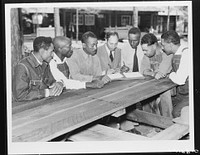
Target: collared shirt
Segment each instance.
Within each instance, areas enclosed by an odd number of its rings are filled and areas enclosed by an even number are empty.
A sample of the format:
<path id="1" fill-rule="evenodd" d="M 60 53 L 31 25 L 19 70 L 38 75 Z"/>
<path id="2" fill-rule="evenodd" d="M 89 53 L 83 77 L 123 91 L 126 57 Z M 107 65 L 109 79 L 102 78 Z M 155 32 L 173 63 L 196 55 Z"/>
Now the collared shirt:
<path id="1" fill-rule="evenodd" d="M 176 72 L 172 72 L 169 76 L 170 79 L 175 83 L 179 85 L 181 85 L 185 84 L 186 80 L 189 76 L 189 72 L 190 58 L 191 57 L 190 53 L 188 49 L 182 50 L 186 47 L 185 45 L 181 45 L 178 49 L 176 53 L 174 54 L 177 55 L 181 55 L 181 58 L 178 70 Z"/>
<path id="2" fill-rule="evenodd" d="M 128 71 L 132 71 L 133 69 L 134 60 L 133 60 L 135 52 L 135 48 L 134 50 L 130 45 L 129 42 L 128 42 L 124 43 L 124 44 L 122 48 L 121 54 L 122 54 L 121 60 L 121 64 L 122 66 L 125 62 L 125 65 L 129 67 L 130 70 Z M 144 55 L 143 51 L 140 44 L 137 47 L 137 53 L 138 63 L 139 71 L 140 73 L 141 62 Z"/>
<path id="3" fill-rule="evenodd" d="M 42 65 L 42 61 L 41 63 L 36 56 L 35 56 L 33 52 L 32 54 L 35 58 L 38 63 L 38 64 Z"/>
<path id="4" fill-rule="evenodd" d="M 140 71 L 142 74 L 147 70 L 152 70 L 154 72 L 159 72 L 166 75 L 171 72 L 172 68 L 171 62 L 172 60 L 173 55 L 172 54 L 170 55 L 169 56 L 164 53 L 159 45 L 158 45 L 156 49 L 156 54 L 152 57 L 150 58 L 145 55 L 144 56 L 141 63 L 141 67 Z"/>
<path id="5" fill-rule="evenodd" d="M 94 56 L 86 54 L 83 50 L 84 49 L 77 49 L 73 51 L 73 55 L 69 58 L 68 59 L 67 58 L 70 71 L 70 75 L 72 78 L 73 79 L 86 82 L 91 82 L 94 76 L 100 76 L 102 75 L 101 64 L 100 66 L 100 61 L 97 55 L 94 55 Z"/>
<path id="6" fill-rule="evenodd" d="M 76 80 L 68 79 L 57 67 L 58 64 L 62 64 L 67 63 L 67 59 L 66 56 L 62 62 L 61 60 L 54 52 L 53 57 L 52 61 L 51 59 L 49 66 L 50 64 L 50 69 L 53 76 L 57 81 L 63 81 L 64 85 L 66 89 L 77 89 L 86 88 L 85 82 L 83 82 Z"/>
<path id="7" fill-rule="evenodd" d="M 112 69 L 120 68 L 121 66 L 121 49 L 117 48 L 115 48 L 115 49 L 112 53 L 114 59 L 112 60 L 114 61 L 111 61 L 110 56 L 110 52 L 106 44 L 103 45 L 98 47 L 97 51 L 97 55 L 100 61 L 102 71 L 106 72 L 107 70 Z"/>
<path id="8" fill-rule="evenodd" d="M 13 94 L 15 98 L 16 101 L 21 101 L 39 99 L 49 95 L 45 93 L 47 89 L 48 91 L 49 86 L 51 86 L 55 81 L 50 71 L 49 65 L 47 63 L 43 62 L 42 65 L 41 65 L 33 54 L 32 52 L 28 57 L 26 57 L 19 62 L 16 66 L 15 68 L 15 72 L 13 80 Z"/>

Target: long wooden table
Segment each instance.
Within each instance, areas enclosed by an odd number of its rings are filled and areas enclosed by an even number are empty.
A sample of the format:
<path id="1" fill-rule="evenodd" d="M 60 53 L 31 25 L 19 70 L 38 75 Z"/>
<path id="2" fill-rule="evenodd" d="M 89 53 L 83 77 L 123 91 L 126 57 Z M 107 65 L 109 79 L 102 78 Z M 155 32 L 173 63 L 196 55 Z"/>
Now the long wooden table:
<path id="1" fill-rule="evenodd" d="M 152 79 L 142 79 L 138 80 L 114 81 L 107 84 L 101 89 L 93 89 L 71 90 L 66 90 L 61 96 L 55 97 L 39 100 L 27 102 L 13 102 L 12 111 L 12 142 L 22 142 L 29 141 L 33 142 L 38 141 L 48 141 L 63 134 L 67 133 L 90 123 L 113 113 L 119 110 L 132 105 L 138 102 L 159 94 L 172 88 L 176 86 L 174 83 L 167 79 L 158 80 Z"/>

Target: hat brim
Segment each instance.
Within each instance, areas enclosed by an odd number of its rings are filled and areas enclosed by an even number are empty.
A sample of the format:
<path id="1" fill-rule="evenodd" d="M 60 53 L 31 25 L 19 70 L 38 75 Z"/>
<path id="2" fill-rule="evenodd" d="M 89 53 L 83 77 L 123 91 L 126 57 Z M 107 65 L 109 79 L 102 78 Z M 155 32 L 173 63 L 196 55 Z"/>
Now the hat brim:
<path id="1" fill-rule="evenodd" d="M 174 118 L 172 121 L 176 123 L 187 125 L 189 125 L 189 122 L 187 122 L 182 119 L 180 118 L 182 117 L 176 117 L 178 118 Z"/>

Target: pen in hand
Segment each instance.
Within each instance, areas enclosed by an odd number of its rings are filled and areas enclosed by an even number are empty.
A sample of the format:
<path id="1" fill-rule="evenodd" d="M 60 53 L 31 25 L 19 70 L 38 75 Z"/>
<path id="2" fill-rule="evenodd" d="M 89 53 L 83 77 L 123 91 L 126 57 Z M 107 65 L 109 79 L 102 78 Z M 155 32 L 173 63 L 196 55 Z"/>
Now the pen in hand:
<path id="1" fill-rule="evenodd" d="M 126 66 L 124 61 L 123 60 L 123 65 Z"/>
<path id="2" fill-rule="evenodd" d="M 112 68 L 110 64 L 108 64 L 109 69 L 111 69 Z"/>

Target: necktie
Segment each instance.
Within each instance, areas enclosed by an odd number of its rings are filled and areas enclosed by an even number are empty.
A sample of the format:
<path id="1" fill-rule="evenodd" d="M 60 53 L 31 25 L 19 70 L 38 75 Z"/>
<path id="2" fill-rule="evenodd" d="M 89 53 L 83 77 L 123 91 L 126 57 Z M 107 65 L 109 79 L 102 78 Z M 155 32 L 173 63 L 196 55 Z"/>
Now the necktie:
<path id="1" fill-rule="evenodd" d="M 113 59 L 112 51 L 110 51 L 110 57 L 109 55 L 111 62 L 113 62 L 114 58 Z"/>
<path id="2" fill-rule="evenodd" d="M 134 56 L 133 60 L 134 58 L 133 62 L 134 60 L 133 66 L 133 70 L 131 71 L 135 72 L 138 72 L 139 71 L 138 67 L 138 63 L 137 52 L 137 47 L 136 47 Z"/>

